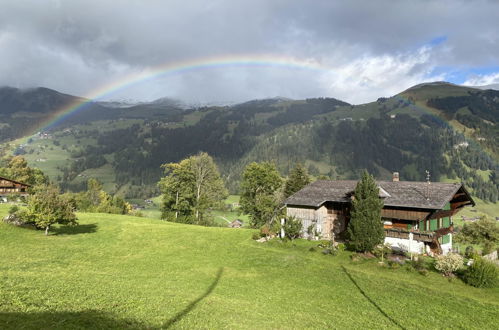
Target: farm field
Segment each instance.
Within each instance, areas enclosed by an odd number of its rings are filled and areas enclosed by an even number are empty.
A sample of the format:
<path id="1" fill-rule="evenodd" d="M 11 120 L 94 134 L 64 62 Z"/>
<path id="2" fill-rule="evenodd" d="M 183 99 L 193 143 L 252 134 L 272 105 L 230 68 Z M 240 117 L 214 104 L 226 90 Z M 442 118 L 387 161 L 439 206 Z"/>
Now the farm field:
<path id="1" fill-rule="evenodd" d="M 171 223 L 150 219 L 116 215 L 79 213 L 80 225 L 72 228 L 58 227 L 46 238 L 42 232 L 0 224 L 0 329 L 136 328 L 315 328 L 462 328 L 493 329 L 499 320 L 499 289 L 478 289 L 467 286 L 458 279 L 450 281 L 433 272 L 426 277 L 405 268 L 391 269 L 380 267 L 375 260 L 352 262 L 347 251 L 335 257 L 308 250 L 318 242 L 299 240 L 294 243 L 274 241 L 262 244 L 251 240 L 252 229 L 211 228 Z M 0 216 L 4 217 L 10 205 L 0 205 Z"/>

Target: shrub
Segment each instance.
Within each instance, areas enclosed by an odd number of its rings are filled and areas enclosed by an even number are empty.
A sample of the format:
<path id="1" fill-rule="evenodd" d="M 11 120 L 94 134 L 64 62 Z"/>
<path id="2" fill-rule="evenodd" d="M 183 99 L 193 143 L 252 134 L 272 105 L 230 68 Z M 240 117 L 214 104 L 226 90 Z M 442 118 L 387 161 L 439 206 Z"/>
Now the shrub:
<path id="1" fill-rule="evenodd" d="M 482 251 L 482 255 L 486 255 L 492 253 L 494 249 L 494 245 L 491 241 L 487 240 L 486 240 L 483 245 Z"/>
<path id="2" fill-rule="evenodd" d="M 475 253 L 473 246 L 467 246 L 465 250 L 465 257 L 468 258 L 472 258 Z"/>
<path id="3" fill-rule="evenodd" d="M 446 276 L 450 276 L 454 272 L 460 268 L 463 264 L 463 259 L 460 255 L 452 253 L 450 253 L 446 255 L 440 255 L 435 258 L 436 259 L 435 264 L 435 268 Z"/>
<path id="4" fill-rule="evenodd" d="M 255 240 L 257 240 L 261 238 L 261 234 L 258 232 L 254 232 L 252 235 L 252 239 Z"/>
<path id="5" fill-rule="evenodd" d="M 269 226 L 269 225 L 266 224 L 261 227 L 260 228 L 259 236 L 262 237 L 272 236 L 276 234 L 275 233 Z"/>
<path id="6" fill-rule="evenodd" d="M 302 224 L 301 220 L 300 220 L 292 216 L 287 218 L 285 223 L 283 227 L 285 234 L 286 237 L 292 240 L 296 238 L 299 238 L 301 234 Z"/>
<path id="7" fill-rule="evenodd" d="M 429 275 L 429 271 L 426 269 L 420 269 L 422 270 L 418 270 L 418 273 L 424 276 L 428 276 Z"/>
<path id="8" fill-rule="evenodd" d="M 397 262 L 393 260 L 388 260 L 388 265 L 390 269 L 396 269 L 400 268 L 400 263 Z"/>
<path id="9" fill-rule="evenodd" d="M 382 263 L 384 261 L 384 257 L 389 253 L 391 252 L 391 248 L 389 245 L 379 244 L 374 248 L 373 253 L 376 257 L 381 259 Z"/>
<path id="10" fill-rule="evenodd" d="M 415 258 L 411 263 L 412 268 L 418 272 L 420 274 L 424 276 L 428 276 L 429 274 L 428 265 L 426 261 L 423 257 L 419 256 L 420 257 Z"/>
<path id="11" fill-rule="evenodd" d="M 8 211 L 9 214 L 13 214 L 17 212 L 19 209 L 20 208 L 16 205 L 14 205 L 10 207 Z"/>
<path id="12" fill-rule="evenodd" d="M 476 256 L 472 265 L 468 268 L 464 274 L 464 281 L 468 284 L 475 287 L 482 288 L 487 288 L 496 286 L 498 283 L 499 271 L 497 266 L 490 262 L 480 257 Z"/>
<path id="13" fill-rule="evenodd" d="M 310 236 L 312 236 L 313 232 L 314 233 L 315 226 L 316 225 L 312 224 L 308 226 L 307 230 L 307 234 Z"/>

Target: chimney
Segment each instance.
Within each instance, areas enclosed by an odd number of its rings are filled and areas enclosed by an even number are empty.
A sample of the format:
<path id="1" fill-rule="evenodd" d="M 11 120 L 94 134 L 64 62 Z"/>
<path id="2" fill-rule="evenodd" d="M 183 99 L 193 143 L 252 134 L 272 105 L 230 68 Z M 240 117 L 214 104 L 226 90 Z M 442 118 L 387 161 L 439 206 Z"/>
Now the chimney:
<path id="1" fill-rule="evenodd" d="M 393 172 L 392 181 L 395 182 L 399 182 L 399 172 Z"/>

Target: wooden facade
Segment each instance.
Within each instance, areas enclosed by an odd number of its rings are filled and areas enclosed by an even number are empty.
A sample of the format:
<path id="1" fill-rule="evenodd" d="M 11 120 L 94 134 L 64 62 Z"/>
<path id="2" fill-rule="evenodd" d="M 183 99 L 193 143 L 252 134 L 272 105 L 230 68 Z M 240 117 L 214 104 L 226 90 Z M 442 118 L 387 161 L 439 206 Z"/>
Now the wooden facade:
<path id="1" fill-rule="evenodd" d="M 9 179 L 8 178 L 0 177 L 0 196 L 6 196 L 14 194 L 22 195 L 26 195 L 29 187 L 31 187 L 29 185 Z"/>
<path id="2" fill-rule="evenodd" d="M 426 244 L 437 241 L 442 244 L 452 243 L 451 230 L 444 235 L 438 235 L 434 233 L 443 228 L 452 228 L 452 218 L 462 207 L 475 204 L 462 184 L 452 183 L 436 183 L 397 181 L 395 182 L 378 182 L 380 192 L 379 197 L 385 202 L 381 214 L 385 230 L 385 237 L 390 237 L 392 242 L 399 240 L 408 240 L 420 242 L 418 246 L 424 248 Z M 287 214 L 301 220 L 303 224 L 302 230 L 303 236 L 319 236 L 324 239 L 341 237 L 347 228 L 350 216 L 351 199 L 356 182 L 352 181 L 320 181 L 309 185 L 286 200 Z"/>

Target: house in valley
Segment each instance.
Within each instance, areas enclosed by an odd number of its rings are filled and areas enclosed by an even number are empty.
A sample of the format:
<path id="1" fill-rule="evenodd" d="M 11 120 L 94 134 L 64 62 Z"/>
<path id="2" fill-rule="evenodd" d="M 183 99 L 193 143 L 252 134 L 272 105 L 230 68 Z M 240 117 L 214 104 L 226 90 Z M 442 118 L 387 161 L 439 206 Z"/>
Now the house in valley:
<path id="1" fill-rule="evenodd" d="M 448 253 L 452 248 L 452 234 L 453 230 L 452 217 L 464 207 L 475 203 L 463 185 L 459 183 L 413 182 L 398 180 L 398 173 L 394 173 L 393 181 L 378 181 L 379 193 L 379 198 L 383 199 L 384 205 L 381 213 L 385 232 L 385 243 L 390 244 L 392 248 L 417 253 Z M 340 238 L 345 235 L 350 216 L 350 207 L 357 181 L 330 181 L 320 180 L 312 183 L 288 198 L 285 202 L 288 216 L 294 216 L 302 221 L 303 226 L 302 231 L 304 236 L 317 231 L 323 239 Z"/>
<path id="2" fill-rule="evenodd" d="M 243 221 L 239 219 L 236 219 L 234 220 L 228 224 L 228 227 L 233 228 L 242 228 L 243 226 Z"/>
<path id="3" fill-rule="evenodd" d="M 31 186 L 17 181 L 6 178 L 0 176 L 0 201 L 6 202 L 9 196 L 14 195 L 26 196 L 28 193 L 28 188 Z"/>

